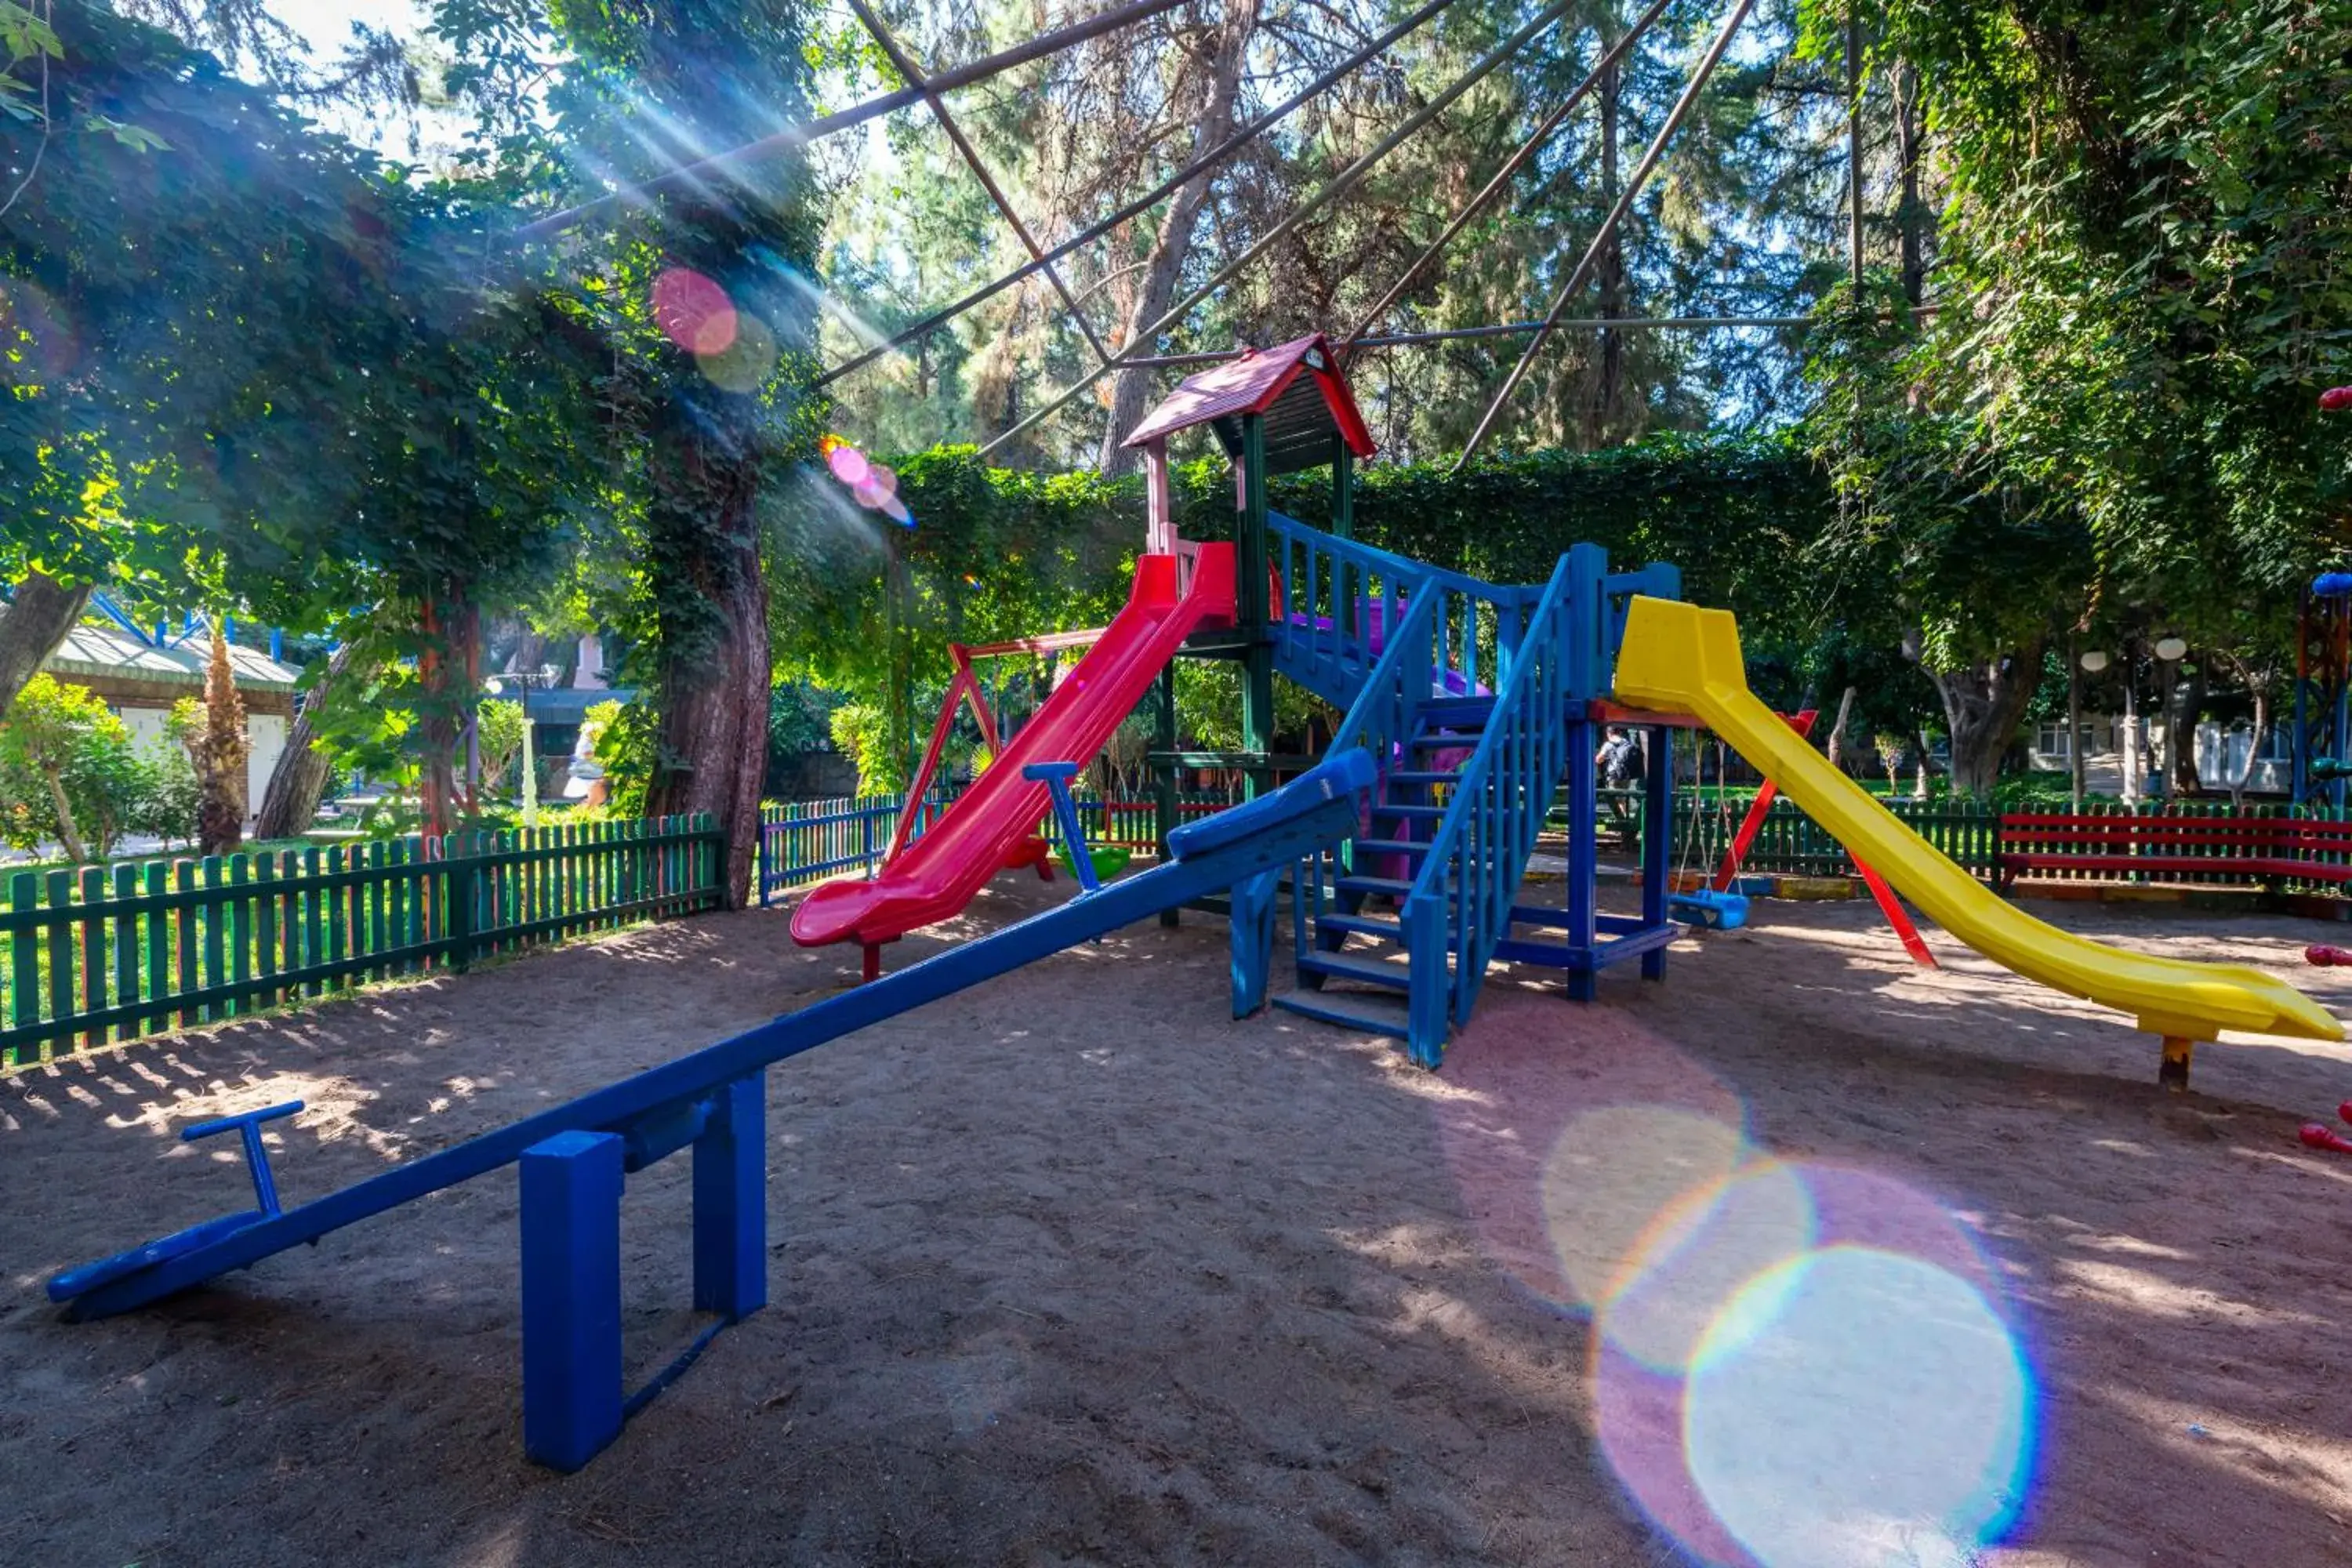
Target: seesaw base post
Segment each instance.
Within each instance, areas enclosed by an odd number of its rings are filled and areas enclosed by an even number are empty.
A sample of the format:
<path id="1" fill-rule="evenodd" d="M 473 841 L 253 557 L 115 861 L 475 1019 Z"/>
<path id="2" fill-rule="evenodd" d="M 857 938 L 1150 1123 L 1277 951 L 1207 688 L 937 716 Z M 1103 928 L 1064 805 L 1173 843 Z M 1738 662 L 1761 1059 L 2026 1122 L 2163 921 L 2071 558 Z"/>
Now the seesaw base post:
<path id="1" fill-rule="evenodd" d="M 697 1310 L 715 1312 L 732 1321 L 756 1311 L 766 1304 L 766 1184 L 763 1075 L 756 1074 L 726 1085 L 713 1100 L 709 1122 L 692 1147 L 693 1304 Z"/>
<path id="2" fill-rule="evenodd" d="M 524 1445 L 528 1458 L 560 1471 L 577 1471 L 617 1436 L 623 1424 L 702 1352 L 718 1329 L 760 1310 L 766 1302 L 764 1074 L 755 1073 L 723 1085 L 705 1104 L 692 1147 L 693 1306 L 722 1320 L 634 1396 L 623 1391 L 619 1228 L 629 1141 L 617 1132 L 575 1131 L 558 1133 L 520 1155 Z"/>
<path id="3" fill-rule="evenodd" d="M 527 1458 L 560 1471 L 576 1471 L 618 1435 L 623 1410 L 619 1236 L 625 1142 L 614 1133 L 572 1131 L 558 1133 L 526 1151 L 520 1159 L 523 1347 L 523 1438 Z"/>

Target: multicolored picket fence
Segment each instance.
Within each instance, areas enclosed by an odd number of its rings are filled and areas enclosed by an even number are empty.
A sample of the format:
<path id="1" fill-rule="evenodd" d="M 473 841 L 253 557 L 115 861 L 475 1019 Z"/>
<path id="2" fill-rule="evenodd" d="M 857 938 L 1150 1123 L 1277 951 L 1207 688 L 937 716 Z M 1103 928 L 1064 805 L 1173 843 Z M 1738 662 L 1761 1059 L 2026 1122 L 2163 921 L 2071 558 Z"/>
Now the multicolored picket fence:
<path id="1" fill-rule="evenodd" d="M 478 959 L 646 919 L 688 913 L 721 902 L 722 837 L 708 817 L 674 817 L 423 838 L 0 876 L 0 1065 L 26 1066 L 76 1048 L 235 1017 L 374 980 L 467 967 Z"/>
<path id="2" fill-rule="evenodd" d="M 901 792 L 789 804 L 763 803 L 757 876 L 761 903 L 769 904 L 778 893 L 855 871 L 868 871 L 881 865 L 907 797 Z M 1104 800 L 1081 795 L 1076 801 L 1081 825 L 1091 845 L 1123 847 L 1138 852 L 1151 852 L 1157 846 L 1157 806 L 1150 800 Z M 1177 806 L 1180 819 L 1189 820 L 1226 809 L 1237 797 L 1214 793 L 1181 795 Z M 953 791 L 936 789 L 926 797 L 909 841 L 937 821 L 955 797 Z M 1056 834 L 1049 818 L 1041 818 L 1038 831 L 1050 839 Z"/>
<path id="3" fill-rule="evenodd" d="M 1895 797 L 1881 802 L 1899 819 L 1957 865 L 1990 882 L 1999 865 L 2000 813 L 1997 807 L 1948 799 L 1916 800 Z M 1853 874 L 1852 858 L 1834 837 L 1791 802 L 1784 798 L 1774 801 L 1740 867 L 1746 872 L 1832 876 Z M 1749 807 L 1747 798 L 1685 789 L 1676 791 L 1675 801 L 1674 865 L 1679 869 L 1711 872 L 1719 866 Z M 1627 821 L 1637 826 L 1639 808 L 1636 801 Z"/>
<path id="4" fill-rule="evenodd" d="M 2001 855 L 2016 849 L 2094 854 L 2113 847 L 2111 837 L 2088 837 L 2078 847 L 2043 836 L 2028 844 L 2004 832 L 2001 808 L 1945 798 L 1922 801 L 1895 797 L 1883 802 L 1892 813 L 1955 863 L 1989 882 L 1997 881 Z M 1848 876 L 1853 872 L 1852 858 L 1836 840 L 1791 802 L 1775 801 L 1741 865 L 1744 872 Z M 1677 868 L 1711 871 L 1718 866 L 1748 808 L 1746 798 L 1719 799 L 1713 792 L 1678 790 L 1675 799 L 1675 855 Z M 2124 857 L 2106 866 L 2032 871 L 2036 880 L 2115 882 L 2156 879 L 2169 883 L 2238 885 L 2271 879 L 2232 867 L 2231 860 L 2257 853 L 2255 847 L 2217 841 L 2200 847 L 2213 868 L 2190 872 L 2172 865 L 2153 875 L 2134 870 Z M 2227 820 L 2342 820 L 2342 815 L 2326 808 L 2262 803 L 2232 806 L 2225 802 L 2190 800 L 2126 805 L 2114 802 L 2085 803 L 2084 816 Z M 1639 821 L 1636 803 L 1626 818 L 1629 826 Z"/>

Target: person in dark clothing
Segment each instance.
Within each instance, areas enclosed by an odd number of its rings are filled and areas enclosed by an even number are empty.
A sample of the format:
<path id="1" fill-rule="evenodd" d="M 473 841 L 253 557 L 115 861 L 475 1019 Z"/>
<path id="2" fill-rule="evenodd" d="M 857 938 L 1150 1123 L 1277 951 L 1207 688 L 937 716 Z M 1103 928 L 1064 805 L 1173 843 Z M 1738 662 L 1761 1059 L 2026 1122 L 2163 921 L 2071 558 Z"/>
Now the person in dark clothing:
<path id="1" fill-rule="evenodd" d="M 1611 726 L 1595 758 L 1602 788 L 1612 792 L 1628 792 L 1639 786 L 1644 776 L 1645 759 L 1639 739 L 1625 729 Z M 1612 793 L 1608 799 L 1612 818 L 1622 823 L 1631 816 L 1623 793 Z"/>

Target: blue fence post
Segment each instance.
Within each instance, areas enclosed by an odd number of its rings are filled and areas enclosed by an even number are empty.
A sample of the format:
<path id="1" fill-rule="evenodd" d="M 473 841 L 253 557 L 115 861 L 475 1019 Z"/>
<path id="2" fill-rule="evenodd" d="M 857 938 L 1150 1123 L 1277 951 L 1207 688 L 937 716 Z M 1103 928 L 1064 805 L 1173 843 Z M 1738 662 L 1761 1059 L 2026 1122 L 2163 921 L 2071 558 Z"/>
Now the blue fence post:
<path id="1" fill-rule="evenodd" d="M 533 1145 L 520 1157 L 524 1443 L 527 1458 L 562 1472 L 577 1470 L 618 1436 L 623 1411 L 620 1298 L 619 1208 L 623 1187 L 624 1140 L 614 1133 L 566 1131 Z"/>
<path id="2" fill-rule="evenodd" d="M 764 1071 L 728 1083 L 714 1096 L 708 1122 L 694 1142 L 692 1155 L 693 1299 L 694 1309 L 720 1314 L 731 1321 L 757 1311 L 766 1304 L 766 1171 L 764 1136 Z"/>
<path id="3" fill-rule="evenodd" d="M 757 839 L 757 848 L 755 860 L 760 906 L 763 908 L 769 907 L 771 896 L 771 857 L 769 826 L 763 808 L 755 811 Z"/>

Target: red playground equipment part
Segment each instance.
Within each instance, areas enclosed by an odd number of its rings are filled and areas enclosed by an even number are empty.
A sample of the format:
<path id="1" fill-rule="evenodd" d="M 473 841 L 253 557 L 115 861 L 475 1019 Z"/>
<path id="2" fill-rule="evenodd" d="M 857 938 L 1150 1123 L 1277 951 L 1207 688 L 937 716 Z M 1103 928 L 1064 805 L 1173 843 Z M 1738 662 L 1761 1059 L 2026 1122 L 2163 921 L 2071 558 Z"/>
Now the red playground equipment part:
<path id="1" fill-rule="evenodd" d="M 1915 964 L 1931 970 L 1940 966 L 1888 883 L 1859 856 L 1852 858 L 1859 874 Z M 1717 892 L 1729 890 L 1778 794 L 1778 786 L 1768 777 L 1759 788 L 1710 885 Z M 1808 736 L 1819 713 L 1814 709 L 1782 717 L 1800 736 Z"/>
<path id="2" fill-rule="evenodd" d="M 2304 954 L 2306 963 L 2316 966 L 2352 965 L 2352 950 L 2326 944 L 2315 943 L 2305 947 Z"/>
<path id="3" fill-rule="evenodd" d="M 2303 1125 L 2299 1131 L 2299 1141 L 2306 1147 L 2352 1155 L 2352 1139 L 2347 1139 L 2321 1123 L 2314 1122 Z"/>
<path id="4" fill-rule="evenodd" d="M 870 881 L 841 880 L 816 887 L 793 912 L 791 934 L 803 947 L 854 941 L 864 945 L 866 978 L 878 974 L 880 945 L 960 912 L 997 870 L 1010 865 L 1044 865 L 1047 847 L 1034 831 L 1050 806 L 1048 786 L 1023 775 L 1031 763 L 1090 763 L 1194 629 L 1230 624 L 1234 615 L 1234 552 L 1231 543 L 1183 544 L 1177 552 L 1146 554 L 1139 560 L 1129 602 L 1034 716 L 1008 742 L 979 781 Z M 933 763 L 942 732 L 934 731 Z"/>

